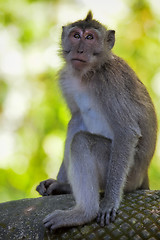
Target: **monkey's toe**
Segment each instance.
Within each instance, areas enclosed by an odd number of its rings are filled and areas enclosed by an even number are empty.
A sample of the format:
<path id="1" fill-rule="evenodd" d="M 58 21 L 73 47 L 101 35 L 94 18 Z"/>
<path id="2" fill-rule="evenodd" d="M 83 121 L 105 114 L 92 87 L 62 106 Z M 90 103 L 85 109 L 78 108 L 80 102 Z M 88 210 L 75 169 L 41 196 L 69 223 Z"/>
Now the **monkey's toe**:
<path id="1" fill-rule="evenodd" d="M 53 190 L 53 186 L 57 181 L 53 179 L 47 179 L 47 180 L 40 182 L 40 184 L 36 187 L 36 191 L 39 192 L 40 195 L 45 196 L 54 195 L 52 194 Z"/>
<path id="2" fill-rule="evenodd" d="M 41 182 L 36 188 L 36 190 L 40 195 L 45 196 L 46 192 L 46 190 L 44 186 L 43 184 L 42 186 Z"/>
<path id="3" fill-rule="evenodd" d="M 46 216 L 44 220 L 43 219 L 44 226 L 50 230 L 51 231 L 52 231 L 58 228 L 65 226 L 64 218 L 63 215 L 63 211 L 59 210 L 57 210 L 52 213 Z"/>

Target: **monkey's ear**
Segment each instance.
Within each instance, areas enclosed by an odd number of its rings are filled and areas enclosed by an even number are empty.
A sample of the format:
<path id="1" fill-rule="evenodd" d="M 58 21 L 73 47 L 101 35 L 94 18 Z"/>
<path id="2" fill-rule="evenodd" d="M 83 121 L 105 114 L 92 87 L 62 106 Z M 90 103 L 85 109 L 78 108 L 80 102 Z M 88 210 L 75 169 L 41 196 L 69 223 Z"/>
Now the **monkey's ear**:
<path id="1" fill-rule="evenodd" d="M 66 26 L 62 26 L 62 32 L 63 32 L 67 31 L 68 27 Z"/>
<path id="2" fill-rule="evenodd" d="M 110 51 L 113 47 L 115 42 L 115 31 L 113 30 L 108 30 L 107 33 L 107 41 L 109 49 Z"/>
<path id="3" fill-rule="evenodd" d="M 87 15 L 85 19 L 85 21 L 91 21 L 93 19 L 93 15 L 91 10 L 90 10 Z"/>
<path id="4" fill-rule="evenodd" d="M 65 31 L 66 27 L 64 26 L 62 26 L 62 36 L 61 34 L 62 39 L 63 39 L 65 35 Z"/>

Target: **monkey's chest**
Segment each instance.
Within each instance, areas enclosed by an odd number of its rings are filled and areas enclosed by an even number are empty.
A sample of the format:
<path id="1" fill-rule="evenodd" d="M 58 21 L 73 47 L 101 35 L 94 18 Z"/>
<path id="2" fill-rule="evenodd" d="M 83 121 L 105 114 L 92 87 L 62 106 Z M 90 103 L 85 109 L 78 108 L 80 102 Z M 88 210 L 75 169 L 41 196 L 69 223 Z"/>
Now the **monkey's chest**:
<path id="1" fill-rule="evenodd" d="M 88 131 L 94 134 L 99 134 L 111 139 L 113 139 L 113 133 L 111 128 L 107 120 L 100 109 L 100 108 L 98 105 L 91 96 L 90 96 L 85 92 L 80 92 L 82 93 L 75 94 L 74 98 L 77 105 L 80 110 L 84 124 Z"/>

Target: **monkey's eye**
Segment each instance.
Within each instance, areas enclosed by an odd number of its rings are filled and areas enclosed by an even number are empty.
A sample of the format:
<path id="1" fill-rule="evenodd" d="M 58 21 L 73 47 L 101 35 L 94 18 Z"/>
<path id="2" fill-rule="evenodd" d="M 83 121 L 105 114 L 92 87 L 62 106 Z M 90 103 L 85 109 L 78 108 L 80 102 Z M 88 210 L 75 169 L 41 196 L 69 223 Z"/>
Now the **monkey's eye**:
<path id="1" fill-rule="evenodd" d="M 94 38 L 92 34 L 88 34 L 85 39 L 90 40 L 92 40 Z"/>
<path id="2" fill-rule="evenodd" d="M 79 39 L 80 38 L 80 34 L 79 33 L 75 33 L 74 36 L 74 38 Z"/>

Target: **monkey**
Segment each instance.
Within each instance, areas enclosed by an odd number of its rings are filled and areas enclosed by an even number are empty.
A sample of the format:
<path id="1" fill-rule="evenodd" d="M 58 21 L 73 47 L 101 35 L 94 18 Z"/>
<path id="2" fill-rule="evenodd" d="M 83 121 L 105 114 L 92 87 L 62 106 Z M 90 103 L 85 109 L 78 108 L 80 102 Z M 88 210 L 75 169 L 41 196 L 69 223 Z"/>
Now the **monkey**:
<path id="1" fill-rule="evenodd" d="M 155 150 L 157 134 L 157 122 L 155 110 L 150 96 L 146 88 L 134 72 L 125 61 L 113 53 L 112 49 L 115 43 L 115 30 L 109 30 L 102 24 L 93 18 L 93 14 L 90 10 L 85 19 L 74 22 L 62 27 L 61 43 L 62 49 L 62 55 L 65 61 L 65 65 L 61 71 L 59 81 L 62 92 L 71 113 L 71 119 L 68 125 L 68 128 L 64 152 L 64 158 L 56 180 L 50 179 L 41 182 L 37 187 L 37 191 L 43 196 L 72 193 L 75 199 L 76 203 L 72 209 L 66 210 L 57 210 L 46 216 L 43 221 L 46 228 L 52 231 L 58 228 L 76 226 L 85 224 L 95 219 L 102 227 L 112 222 L 114 222 L 124 193 L 142 189 L 149 189 L 148 169 Z M 104 197 L 100 199 L 100 191 L 104 191 Z"/>

